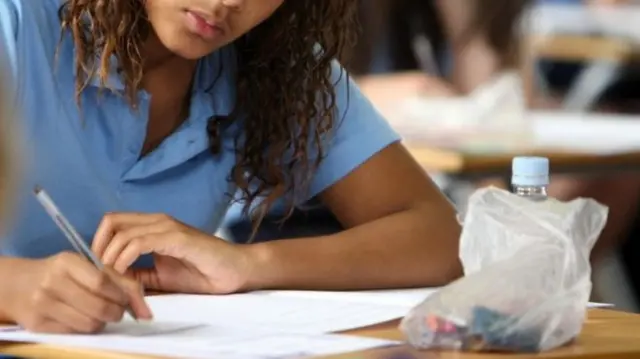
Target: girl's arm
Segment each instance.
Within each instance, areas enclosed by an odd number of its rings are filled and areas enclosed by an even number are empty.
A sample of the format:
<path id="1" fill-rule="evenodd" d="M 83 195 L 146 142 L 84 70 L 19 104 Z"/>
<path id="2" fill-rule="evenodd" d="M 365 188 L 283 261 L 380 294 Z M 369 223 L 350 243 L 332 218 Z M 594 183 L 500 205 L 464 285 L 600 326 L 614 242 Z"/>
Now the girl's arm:
<path id="1" fill-rule="evenodd" d="M 321 198 L 347 230 L 337 234 L 321 237 L 276 241 L 250 246 L 258 271 L 252 274 L 250 288 L 294 288 L 359 289 L 393 287 L 440 286 L 448 283 L 462 275 L 461 265 L 458 259 L 458 242 L 460 231 L 454 208 L 433 183 L 424 171 L 401 144 L 394 143 L 381 151 L 321 194 Z"/>

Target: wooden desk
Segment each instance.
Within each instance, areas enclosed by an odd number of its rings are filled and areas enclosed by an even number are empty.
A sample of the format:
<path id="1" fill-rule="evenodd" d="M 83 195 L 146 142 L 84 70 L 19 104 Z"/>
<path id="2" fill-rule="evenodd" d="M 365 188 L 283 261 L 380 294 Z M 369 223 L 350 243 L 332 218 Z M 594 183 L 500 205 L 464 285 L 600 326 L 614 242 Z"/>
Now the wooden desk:
<path id="1" fill-rule="evenodd" d="M 496 175 L 508 175 L 511 170 L 511 161 L 515 155 L 537 155 L 548 157 L 552 164 L 554 173 L 607 172 L 630 170 L 640 171 L 640 152 L 634 152 L 606 155 L 584 154 L 568 152 L 536 150 L 517 152 L 489 153 L 467 153 L 460 151 L 431 147 L 424 145 L 417 145 L 407 144 L 409 151 L 424 168 L 431 171 L 462 177 L 484 177 Z"/>
<path id="2" fill-rule="evenodd" d="M 573 62 L 582 62 L 605 61 L 620 63 L 626 63 L 636 58 L 640 50 L 636 44 L 631 41 L 625 39 L 609 37 L 598 37 L 579 35 L 555 35 L 551 36 L 537 35 L 531 37 L 530 42 L 534 56 L 553 60 Z"/>
<path id="3" fill-rule="evenodd" d="M 444 352 L 418 352 L 405 346 L 393 348 L 380 349 L 359 353 L 350 353 L 330 357 L 334 359 L 374 359 L 390 358 L 395 355 L 410 355 L 417 359 L 482 359 L 499 357 L 504 359 L 513 358 L 523 359 L 536 358 L 628 359 L 640 357 L 640 316 L 611 310 L 590 310 L 589 316 L 582 333 L 575 343 L 567 347 L 539 355 L 519 355 L 515 356 L 479 354 L 464 354 Z M 143 359 L 152 357 L 135 356 L 124 354 L 69 349 L 43 345 L 29 344 L 0 344 L 0 353 L 31 358 L 74 359 L 92 358 L 97 359 Z M 351 334 L 378 338 L 402 340 L 402 335 L 397 329 L 397 322 L 393 322 L 366 329 L 351 332 Z"/>
<path id="4" fill-rule="evenodd" d="M 534 57 L 588 64 L 585 68 L 580 70 L 579 74 L 564 98 L 564 108 L 573 111 L 583 111 L 591 109 L 597 102 L 600 97 L 619 77 L 622 69 L 638 59 L 638 47 L 636 42 L 627 38 L 613 37 L 597 37 L 581 35 L 555 35 L 551 36 L 533 36 L 530 43 L 531 49 L 529 49 Z M 540 84 L 545 84 L 544 77 L 539 77 Z"/>
<path id="5" fill-rule="evenodd" d="M 428 170 L 461 177 L 479 177 L 493 175 L 509 175 L 511 171 L 511 161 L 514 156 L 523 155 L 538 155 L 550 158 L 553 173 L 609 173 L 619 171 L 640 171 L 640 123 L 636 118 L 631 116 L 596 114 L 573 114 L 562 112 L 531 111 L 528 115 L 527 122 L 531 125 L 530 138 L 523 140 L 526 142 L 513 147 L 496 145 L 494 149 L 488 149 L 484 152 L 441 147 L 420 140 L 420 132 L 429 130 L 432 125 L 426 122 L 418 127 L 417 134 L 408 133 L 408 129 L 402 128 L 402 123 L 393 126 L 408 139 L 405 145 L 421 165 Z M 417 131 L 412 127 L 410 131 Z"/>
<path id="6" fill-rule="evenodd" d="M 546 35 L 551 36 L 567 34 L 582 36 L 598 35 L 608 37 L 626 38 L 636 43 L 640 42 L 640 33 L 635 23 L 640 15 L 640 6 L 632 1 L 631 4 L 623 4 L 612 6 L 587 6 L 575 4 L 547 3 L 534 5 L 529 14 L 529 19 L 533 19 L 528 24 L 530 33 L 538 35 Z"/>

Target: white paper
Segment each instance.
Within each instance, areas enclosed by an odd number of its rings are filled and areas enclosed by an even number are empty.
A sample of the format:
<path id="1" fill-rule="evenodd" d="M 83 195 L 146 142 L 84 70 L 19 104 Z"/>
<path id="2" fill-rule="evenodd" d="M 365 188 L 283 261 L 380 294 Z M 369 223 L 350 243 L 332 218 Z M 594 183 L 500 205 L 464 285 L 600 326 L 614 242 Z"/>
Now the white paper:
<path id="1" fill-rule="evenodd" d="M 574 114 L 565 112 L 549 111 L 532 111 L 527 114 L 533 126 L 532 130 L 534 138 L 534 147 L 547 151 L 568 152 L 576 152 L 595 155 L 610 155 L 640 151 L 640 124 L 634 116 L 614 114 Z M 566 136 L 569 132 L 572 136 Z"/>
<path id="2" fill-rule="evenodd" d="M 401 306 L 405 307 L 407 312 L 426 299 L 437 292 L 440 288 L 414 288 L 416 289 L 384 290 L 354 291 L 353 292 L 345 291 L 267 291 L 255 292 L 252 294 L 258 294 L 276 296 L 288 296 L 304 298 L 310 298 L 336 300 L 358 303 L 364 303 L 384 305 Z M 615 306 L 609 303 L 589 302 L 587 308 L 608 308 Z"/>
<path id="3" fill-rule="evenodd" d="M 527 111 L 524 115 L 528 139 L 518 145 L 548 152 L 567 152 L 594 155 L 613 155 L 640 151 L 640 124 L 636 116 L 616 114 L 574 113 L 563 111 L 537 111 Z M 484 139 L 483 131 L 491 132 L 495 129 L 485 125 L 481 131 L 477 130 L 478 121 L 454 114 L 465 106 L 455 102 L 471 101 L 467 99 L 448 100 L 419 98 L 406 100 L 411 112 L 390 120 L 391 125 L 408 141 L 419 147 L 420 143 L 431 142 L 436 147 L 460 149 L 474 152 L 476 142 Z M 497 137 L 493 146 L 480 146 L 479 151 L 485 152 L 490 151 L 503 152 L 512 139 L 506 141 L 504 137 Z M 450 113 L 459 120 L 450 121 L 437 114 Z M 434 139 L 434 133 L 439 135 Z M 438 109 L 434 113 L 433 108 Z"/>
<path id="4" fill-rule="evenodd" d="M 154 315 L 154 321 L 137 323 L 129 320 L 107 326 L 105 331 L 97 335 L 39 335 L 26 332 L 17 327 L 0 328 L 0 341 L 36 342 L 64 346 L 151 355 L 174 356 L 186 358 L 232 357 L 236 359 L 258 359 L 291 358 L 328 355 L 399 344 L 399 342 L 340 335 L 326 334 L 375 324 L 402 317 L 412 308 L 437 291 L 437 288 L 346 292 L 294 291 L 264 291 L 223 296 L 177 295 L 152 296 L 147 298 Z M 611 305 L 600 303 L 590 303 L 589 307 L 606 307 Z"/>
<path id="5" fill-rule="evenodd" d="M 596 309 L 599 308 L 609 308 L 616 307 L 612 304 L 606 303 L 590 302 L 589 304 L 588 302 L 588 308 Z"/>
<path id="6" fill-rule="evenodd" d="M 172 323 L 188 322 L 193 323 L 204 323 L 221 330 L 251 330 L 252 332 L 269 334 L 274 332 L 304 334 L 317 334 L 344 331 L 373 325 L 403 317 L 413 308 L 438 290 L 437 288 L 419 289 L 345 292 L 299 291 L 265 291 L 224 296 L 170 295 L 149 297 L 148 302 L 157 321 Z M 611 305 L 600 303 L 590 303 L 589 307 L 606 307 Z"/>
<path id="7" fill-rule="evenodd" d="M 341 331 L 363 327 L 403 317 L 412 306 L 405 303 L 380 304 L 370 299 L 355 300 L 347 295 L 343 297 L 339 295 L 331 300 L 327 294 L 309 292 L 307 296 L 293 293 L 283 294 L 258 292 L 249 294 L 239 294 L 224 296 L 172 295 L 149 297 L 148 301 L 156 320 L 168 322 L 203 322 L 218 328 L 250 329 L 254 332 L 271 333 L 276 332 L 310 334 L 316 334 Z"/>
<path id="8" fill-rule="evenodd" d="M 214 335 L 205 328 L 193 331 L 188 335 L 170 334 L 160 334 L 131 337 L 131 336 L 111 334 L 87 335 L 38 335 L 21 331 L 15 332 L 0 332 L 1 340 L 20 342 L 35 342 L 62 346 L 136 354 L 153 355 L 187 358 L 220 358 L 253 359 L 296 358 L 321 356 L 365 350 L 380 347 L 397 345 L 401 342 L 343 335 L 323 334 L 318 335 L 286 334 L 255 335 L 250 333 L 239 333 Z"/>
<path id="9" fill-rule="evenodd" d="M 640 14 L 640 7 L 636 4 L 617 4 L 613 6 L 588 6 L 569 4 L 553 4 L 545 3 L 534 7 L 529 15 L 529 32 L 539 35 L 572 34 L 591 36 L 597 34 L 607 37 L 617 37 L 627 41 L 640 42 L 640 30 L 635 22 Z"/>
<path id="10" fill-rule="evenodd" d="M 303 298 L 307 298 L 324 299 L 383 305 L 404 306 L 407 311 L 433 294 L 437 292 L 438 288 L 416 288 L 414 289 L 388 290 L 345 291 L 269 291 L 253 292 L 256 294 L 261 294 L 275 296 L 289 296 Z"/>

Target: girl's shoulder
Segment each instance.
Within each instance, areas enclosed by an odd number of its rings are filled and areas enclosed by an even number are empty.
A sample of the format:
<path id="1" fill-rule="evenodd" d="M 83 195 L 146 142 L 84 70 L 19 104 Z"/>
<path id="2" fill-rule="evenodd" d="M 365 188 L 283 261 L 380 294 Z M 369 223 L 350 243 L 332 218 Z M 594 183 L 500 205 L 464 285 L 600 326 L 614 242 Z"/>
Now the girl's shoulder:
<path id="1" fill-rule="evenodd" d="M 73 81 L 68 79 L 73 77 L 73 64 L 72 60 L 73 48 L 69 41 L 61 42 L 61 22 L 59 16 L 59 11 L 63 4 L 64 0 L 0 0 L 0 63 L 8 63 L 8 72 L 14 82 L 14 91 L 18 105 L 26 113 L 24 117 L 29 119 L 32 112 L 44 109 L 48 105 L 54 106 L 58 96 L 67 96 L 66 90 L 62 95 L 59 90 L 68 88 L 68 92 L 73 95 Z"/>
<path id="2" fill-rule="evenodd" d="M 8 55 L 9 65 L 13 67 L 13 72 L 19 77 L 25 76 L 25 72 L 33 72 L 35 67 L 42 71 L 46 71 L 53 66 L 61 36 L 61 24 L 59 12 L 66 0 L 0 0 L 0 51 L 4 50 Z"/>
<path id="3" fill-rule="evenodd" d="M 49 43 L 57 44 L 60 36 L 61 25 L 59 17 L 59 11 L 65 2 L 65 0 L 0 0 L 0 18 L 12 26 L 15 37 L 17 41 L 25 40 Z M 22 43 L 26 46 L 30 43 Z"/>
<path id="4" fill-rule="evenodd" d="M 8 15 L 3 12 L 8 11 L 14 13 L 9 15 L 15 16 L 20 21 L 33 21 L 33 20 L 45 23 L 52 19 L 57 20 L 59 11 L 66 1 L 67 0 L 0 0 L 0 8 L 3 16 Z"/>

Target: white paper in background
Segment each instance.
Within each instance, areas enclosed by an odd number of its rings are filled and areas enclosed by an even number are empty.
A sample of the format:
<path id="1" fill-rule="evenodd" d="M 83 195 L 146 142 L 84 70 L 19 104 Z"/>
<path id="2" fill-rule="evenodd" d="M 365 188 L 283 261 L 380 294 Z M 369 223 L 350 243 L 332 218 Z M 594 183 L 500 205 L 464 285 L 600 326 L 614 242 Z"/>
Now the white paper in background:
<path id="1" fill-rule="evenodd" d="M 636 116 L 613 114 L 598 114 L 594 113 L 578 114 L 555 111 L 532 111 L 527 114 L 533 126 L 534 146 L 539 149 L 578 152 L 587 154 L 608 155 L 640 151 L 640 124 Z M 568 132 L 572 136 L 567 136 Z"/>
<path id="2" fill-rule="evenodd" d="M 611 308 L 615 306 L 612 304 L 607 303 L 589 302 L 588 304 L 588 308 Z"/>
<path id="3" fill-rule="evenodd" d="M 426 142 L 432 145 L 447 148 L 468 148 L 485 151 L 521 148 L 527 145 L 531 138 L 530 122 L 526 120 L 526 110 L 522 88 L 522 81 L 518 72 L 506 71 L 497 75 L 467 96 L 461 97 L 443 98 L 419 96 L 400 102 L 396 115 L 389 119 L 391 124 L 401 135 L 406 142 L 420 145 Z"/>
<path id="4" fill-rule="evenodd" d="M 631 3 L 632 4 L 617 4 L 613 6 L 588 6 L 569 4 L 551 4 L 547 3 L 534 6 L 527 16 L 531 21 L 529 32 L 538 35 L 572 34 L 592 36 L 596 34 L 603 35 L 607 37 L 617 37 L 627 41 L 640 42 L 640 30 L 636 24 L 640 11 L 640 5 Z"/>

